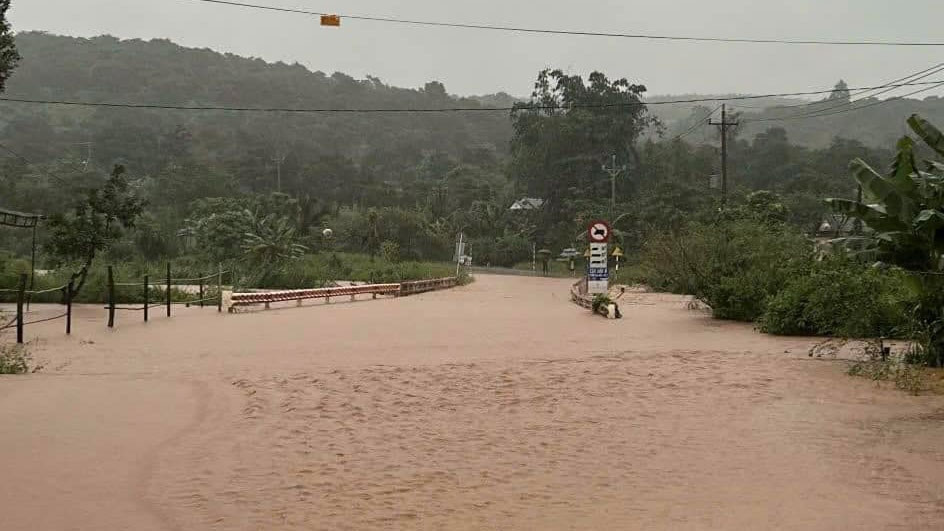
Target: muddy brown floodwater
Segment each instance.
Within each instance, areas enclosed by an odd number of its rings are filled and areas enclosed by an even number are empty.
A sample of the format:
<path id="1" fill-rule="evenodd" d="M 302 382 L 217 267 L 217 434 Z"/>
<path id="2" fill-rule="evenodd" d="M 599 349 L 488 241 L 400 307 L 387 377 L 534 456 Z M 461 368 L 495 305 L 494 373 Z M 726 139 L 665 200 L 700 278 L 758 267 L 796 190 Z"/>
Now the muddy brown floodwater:
<path id="1" fill-rule="evenodd" d="M 566 280 L 481 276 L 471 286 L 413 297 L 222 315 L 211 309 L 180 308 L 171 320 L 157 315 L 146 325 L 123 313 L 115 330 L 105 330 L 101 308 L 80 308 L 72 338 L 64 337 L 55 322 L 30 328 L 34 353 L 46 369 L 35 375 L 0 378 L 0 526 L 4 531 L 70 529 L 200 530 L 341 529 L 944 529 L 944 397 L 914 397 L 845 375 L 843 363 L 806 357 L 811 340 L 767 337 L 744 325 L 714 321 L 673 295 L 633 294 L 623 303 L 625 319 L 607 322 L 569 303 Z"/>

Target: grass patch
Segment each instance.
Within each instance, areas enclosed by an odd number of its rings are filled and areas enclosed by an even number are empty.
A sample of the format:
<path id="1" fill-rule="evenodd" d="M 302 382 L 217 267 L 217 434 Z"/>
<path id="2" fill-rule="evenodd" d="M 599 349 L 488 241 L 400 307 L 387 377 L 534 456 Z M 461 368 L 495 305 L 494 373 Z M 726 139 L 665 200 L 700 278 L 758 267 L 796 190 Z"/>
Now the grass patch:
<path id="1" fill-rule="evenodd" d="M 910 364 L 900 360 L 889 360 L 872 359 L 853 363 L 847 371 L 850 376 L 864 377 L 877 382 L 892 382 L 896 388 L 916 396 L 931 389 L 925 369 L 921 366 Z"/>
<path id="2" fill-rule="evenodd" d="M 247 267 L 239 263 L 224 264 L 224 269 L 231 272 L 223 275 L 224 286 L 233 286 L 237 289 L 255 288 L 292 289 L 325 287 L 338 280 L 378 283 L 391 283 L 456 276 L 455 264 L 446 262 L 392 261 L 379 256 L 372 259 L 366 254 L 336 252 L 311 254 L 288 263 L 282 270 L 270 272 L 262 278 L 252 274 Z M 113 262 L 116 283 L 132 283 L 143 282 L 144 275 L 149 275 L 149 302 L 156 303 L 165 300 L 166 262 Z M 101 260 L 91 269 L 85 285 L 73 303 L 105 303 L 107 299 L 107 261 Z M 219 270 L 217 265 L 211 266 L 186 257 L 172 260 L 172 277 L 177 278 L 194 278 L 206 276 Z M 68 281 L 73 269 L 63 268 L 35 278 L 34 292 L 64 286 Z M 143 286 L 116 286 L 115 294 L 117 304 L 142 304 L 144 300 Z M 31 296 L 34 303 L 64 303 L 64 294 L 60 291 Z M 172 302 L 184 302 L 198 298 L 197 294 L 171 287 Z M 204 299 L 217 296 L 215 276 L 204 283 Z M 15 274 L 0 277 L 9 281 L 0 288 L 15 288 L 18 280 Z M 16 293 L 0 293 L 0 302 L 15 302 Z M 460 284 L 469 282 L 470 276 L 460 275 Z"/>
<path id="3" fill-rule="evenodd" d="M 31 365 L 32 360 L 29 352 L 25 345 L 15 344 L 2 344 L 0 347 L 0 374 L 8 375 L 15 374 L 25 374 L 38 371 L 41 367 Z"/>

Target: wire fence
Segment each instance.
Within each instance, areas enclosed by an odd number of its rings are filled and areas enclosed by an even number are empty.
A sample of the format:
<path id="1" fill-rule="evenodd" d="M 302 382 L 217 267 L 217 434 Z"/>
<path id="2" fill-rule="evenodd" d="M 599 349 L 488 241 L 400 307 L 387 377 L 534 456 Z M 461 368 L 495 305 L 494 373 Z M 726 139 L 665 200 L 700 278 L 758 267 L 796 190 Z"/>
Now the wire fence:
<path id="1" fill-rule="evenodd" d="M 144 323 L 149 321 L 151 309 L 164 307 L 167 318 L 172 316 L 172 307 L 176 305 L 207 307 L 216 307 L 218 312 L 222 312 L 223 300 L 223 276 L 231 273 L 220 268 L 216 273 L 192 278 L 174 278 L 172 274 L 172 264 L 168 263 L 164 277 L 152 282 L 150 275 L 144 275 L 141 281 L 116 281 L 114 266 L 107 266 L 106 303 L 104 308 L 107 312 L 107 327 L 115 328 L 117 311 L 142 312 Z M 65 334 L 72 334 L 72 305 L 76 292 L 74 279 L 61 286 L 39 290 L 26 290 L 28 275 L 24 273 L 20 275 L 17 288 L 0 288 L 0 294 L 13 292 L 16 296 L 16 315 L 0 325 L 0 331 L 16 328 L 16 343 L 24 343 L 25 326 L 65 319 Z M 34 295 L 41 295 L 62 291 L 62 304 L 66 307 L 64 312 L 48 317 L 29 319 L 23 307 L 28 307 L 29 301 Z M 126 293 L 137 287 L 136 294 Z M 119 298 L 119 289 L 126 292 Z"/>
<path id="2" fill-rule="evenodd" d="M 153 282 L 150 276 L 146 274 L 140 282 L 116 282 L 114 266 L 107 266 L 107 296 L 108 328 L 115 328 L 117 311 L 138 311 L 142 312 L 144 322 L 148 322 L 151 308 L 164 307 L 167 318 L 172 316 L 172 306 L 178 305 L 206 307 L 215 305 L 218 312 L 222 312 L 223 298 L 223 275 L 231 273 L 220 268 L 216 273 L 193 278 L 175 278 L 172 273 L 172 263 L 167 263 L 165 276 Z M 139 288 L 142 302 L 138 305 L 130 306 L 117 304 L 116 288 Z M 197 286 L 196 298 L 185 297 L 181 300 L 175 300 L 175 294 L 189 294 L 189 291 L 179 289 L 182 286 Z"/>
<path id="3" fill-rule="evenodd" d="M 65 318 L 65 329 L 67 334 L 71 334 L 72 308 L 72 299 L 75 292 L 73 280 L 61 286 L 39 290 L 26 290 L 28 274 L 22 273 L 19 278 L 18 287 L 14 289 L 0 289 L 0 292 L 7 293 L 16 292 L 16 314 L 14 318 L 0 326 L 0 331 L 15 327 L 17 343 L 24 343 L 24 328 L 28 325 L 37 324 Z M 34 295 L 40 295 L 54 292 L 63 292 L 63 299 L 66 307 L 66 311 L 55 316 L 37 319 L 30 321 L 26 320 L 24 307 Z"/>

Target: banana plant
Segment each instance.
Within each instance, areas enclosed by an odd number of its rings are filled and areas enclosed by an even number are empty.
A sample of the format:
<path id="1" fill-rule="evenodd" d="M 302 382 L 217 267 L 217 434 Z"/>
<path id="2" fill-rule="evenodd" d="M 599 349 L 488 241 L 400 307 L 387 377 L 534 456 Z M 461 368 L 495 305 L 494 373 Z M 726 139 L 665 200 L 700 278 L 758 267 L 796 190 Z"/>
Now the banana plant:
<path id="1" fill-rule="evenodd" d="M 860 237 L 844 240 L 862 240 L 880 261 L 912 271 L 926 272 L 942 270 L 941 258 L 944 253 L 944 164 L 934 161 L 925 161 L 923 170 L 915 160 L 915 142 L 909 137 L 903 137 L 897 144 L 897 155 L 889 173 L 883 176 L 859 158 L 851 162 L 852 175 L 862 188 L 868 200 L 826 199 L 827 203 L 835 212 L 862 221 L 872 232 Z M 934 151 L 944 157 L 944 135 L 931 124 L 914 114 L 908 120 L 909 127 Z"/>
<path id="2" fill-rule="evenodd" d="M 871 230 L 863 235 L 853 238 L 865 244 L 865 250 L 873 253 L 880 262 L 900 267 L 909 273 L 909 282 L 916 294 L 918 303 L 913 311 L 915 328 L 913 335 L 917 338 L 925 363 L 944 366 L 944 249 L 944 163 L 928 160 L 920 166 L 915 159 L 915 142 L 909 137 L 903 137 L 897 144 L 897 154 L 888 175 L 881 175 L 859 158 L 851 163 L 852 174 L 870 200 L 861 202 L 844 199 L 828 199 L 827 202 L 835 212 L 860 220 Z M 917 115 L 912 115 L 907 122 L 913 132 L 934 152 L 944 159 L 944 134 L 930 123 Z"/>

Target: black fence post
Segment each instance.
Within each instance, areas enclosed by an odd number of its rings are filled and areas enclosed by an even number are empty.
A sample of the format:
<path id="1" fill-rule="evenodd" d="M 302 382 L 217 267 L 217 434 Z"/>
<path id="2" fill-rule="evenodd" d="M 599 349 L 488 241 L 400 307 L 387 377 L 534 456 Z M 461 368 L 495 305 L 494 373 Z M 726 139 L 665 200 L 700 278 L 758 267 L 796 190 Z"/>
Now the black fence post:
<path id="1" fill-rule="evenodd" d="M 113 266 L 107 266 L 108 312 L 108 328 L 114 328 L 115 312 L 115 288 L 113 272 Z"/>
<path id="2" fill-rule="evenodd" d="M 166 316 L 171 318 L 171 284 L 172 280 L 171 275 L 171 266 L 170 262 L 167 263 L 166 284 Z"/>
<path id="3" fill-rule="evenodd" d="M 23 344 L 24 340 L 24 304 L 26 292 L 27 280 L 28 275 L 24 273 L 20 275 L 17 294 L 16 318 L 17 322 L 16 327 L 17 343 Z"/>
<path id="4" fill-rule="evenodd" d="M 200 279 L 199 280 L 199 293 L 200 307 L 203 308 L 204 306 L 204 277 L 201 272 L 199 275 Z"/>
<path id="5" fill-rule="evenodd" d="M 70 280 L 66 288 L 66 333 L 67 335 L 71 334 L 72 314 L 72 302 L 74 287 L 74 280 L 70 279 Z"/>
<path id="6" fill-rule="evenodd" d="M 149 302 L 149 279 L 148 275 L 144 275 L 144 306 L 143 310 L 144 322 L 148 322 Z"/>
<path id="7" fill-rule="evenodd" d="M 218 300 L 217 305 L 218 309 L 218 313 L 222 312 L 223 301 L 222 278 L 223 275 L 222 264 L 218 264 L 217 289 L 218 287 Z"/>

